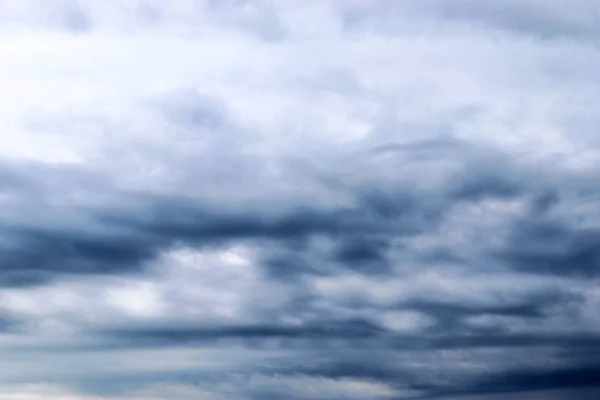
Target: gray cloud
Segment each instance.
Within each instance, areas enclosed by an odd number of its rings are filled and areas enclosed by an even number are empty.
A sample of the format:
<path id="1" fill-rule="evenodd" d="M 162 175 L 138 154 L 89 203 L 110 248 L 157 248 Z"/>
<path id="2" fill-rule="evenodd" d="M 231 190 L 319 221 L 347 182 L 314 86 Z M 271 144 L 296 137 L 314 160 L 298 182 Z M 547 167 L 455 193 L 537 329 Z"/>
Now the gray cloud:
<path id="1" fill-rule="evenodd" d="M 0 107 L 3 126 L 0 170 L 0 398 L 213 399 L 395 399 L 593 398 L 598 388 L 600 232 L 597 140 L 594 136 L 599 95 L 596 8 L 592 1 L 386 1 L 317 2 L 181 1 L 61 2 L 0 2 L 0 20 L 7 39 L 0 61 L 7 100 Z"/>
<path id="2" fill-rule="evenodd" d="M 504 31 L 511 34 L 522 35 L 544 40 L 581 40 L 594 42 L 598 32 L 597 17 L 600 11 L 594 1 L 582 0 L 567 2 L 562 0 L 548 1 L 531 0 L 526 2 L 511 0 L 501 0 L 488 5 L 477 0 L 459 0 L 448 2 L 441 0 L 427 0 L 423 1 L 409 1 L 396 4 L 380 1 L 372 3 L 358 2 L 352 7 L 346 8 L 342 15 L 348 31 L 377 30 L 392 34 L 408 30 L 394 24 L 396 20 L 413 16 L 419 16 L 433 19 L 439 25 L 456 25 L 465 28 L 487 29 Z"/>
<path id="3" fill-rule="evenodd" d="M 547 220 L 525 219 L 516 224 L 513 228 L 506 251 L 503 258 L 517 269 L 532 271 L 538 273 L 546 273 L 587 278 L 597 276 L 600 269 L 600 255 L 598 251 L 598 245 L 600 238 L 600 233 L 597 229 L 584 227 L 570 226 L 568 222 Z"/>

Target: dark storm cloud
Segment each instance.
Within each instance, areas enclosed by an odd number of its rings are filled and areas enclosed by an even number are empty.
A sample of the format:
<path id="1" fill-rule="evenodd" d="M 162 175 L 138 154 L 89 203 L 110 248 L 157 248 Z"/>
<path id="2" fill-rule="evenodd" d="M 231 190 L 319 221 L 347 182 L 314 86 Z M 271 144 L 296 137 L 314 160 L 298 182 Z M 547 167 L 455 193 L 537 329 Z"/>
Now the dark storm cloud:
<path id="1" fill-rule="evenodd" d="M 549 274 L 568 277 L 591 278 L 600 275 L 600 230 L 592 227 L 581 226 L 577 219 L 565 220 L 560 219 L 531 217 L 518 220 L 511 229 L 505 248 L 501 255 L 501 259 L 514 268 L 518 270 L 541 274 Z"/>
<path id="2" fill-rule="evenodd" d="M 457 205 L 493 199 L 533 199 L 531 215 L 516 220 L 510 228 L 505 247 L 498 253 L 501 262 L 517 270 L 573 276 L 595 276 L 598 271 L 600 234 L 592 228 L 578 228 L 575 222 L 558 220 L 543 215 L 558 204 L 561 191 L 572 190 L 558 181 L 553 186 L 543 171 L 525 168 L 499 152 L 453 140 L 439 140 L 386 149 L 387 158 L 374 160 L 371 152 L 355 158 L 355 164 L 344 170 L 340 165 L 321 183 L 325 196 L 341 192 L 352 200 L 344 206 L 325 207 L 290 198 L 272 210 L 267 197 L 262 205 L 223 206 L 213 201 L 117 191 L 98 174 L 64 168 L 55 170 L 44 165 L 20 164 L 3 166 L 3 191 L 13 198 L 3 216 L 5 236 L 1 244 L 2 285 L 40 284 L 53 278 L 54 274 L 95 274 L 136 272 L 164 251 L 176 245 L 217 246 L 241 240 L 253 240 L 260 247 L 264 265 L 273 276 L 290 279 L 298 274 L 332 272 L 331 266 L 352 270 L 368 275 L 389 273 L 399 254 L 428 257 L 398 243 L 398 239 L 435 232 L 436 228 Z M 386 183 L 373 179 L 349 180 L 348 174 L 357 169 L 375 174 L 381 164 L 396 162 L 395 158 L 409 160 L 408 167 L 428 176 L 447 174 L 448 178 L 419 182 L 419 178 L 401 170 L 393 172 Z M 83 189 L 89 197 L 104 196 L 112 199 L 109 206 L 69 206 L 68 194 Z M 318 235 L 329 238 L 333 247 L 316 252 L 302 243 Z M 443 254 L 429 254 L 439 260 L 462 260 L 453 250 L 440 248 Z M 40 226 L 32 222 L 30 217 L 41 212 L 41 218 L 50 212 L 55 215 Z M 440 157 L 423 159 L 419 154 L 441 150 Z M 189 123 L 206 125 L 206 118 L 194 117 Z M 296 171 L 288 178 L 297 179 L 311 172 Z M 201 105 L 208 115 L 224 115 L 224 111 L 209 111 Z M 444 165 L 451 165 L 456 172 L 448 174 Z M 195 115 L 195 111 L 178 111 L 186 116 Z M 541 177 L 541 183 L 531 183 L 536 176 Z M 264 188 L 269 189 L 270 181 L 264 181 Z M 448 164 L 435 164 L 445 158 Z M 238 186 L 242 193 L 250 188 Z M 222 116 L 211 122 L 227 120 Z M 271 247 L 272 240 L 281 244 Z M 181 99 L 168 104 L 181 104 Z"/>
<path id="3" fill-rule="evenodd" d="M 467 172 L 464 181 L 458 182 L 458 186 L 455 190 L 455 196 L 462 199 L 475 200 L 487 197 L 508 199 L 518 197 L 524 188 L 523 183 L 518 181 L 522 178 L 517 175 L 508 174 L 502 171 L 496 166 L 491 166 L 481 163 L 472 166 L 478 170 L 475 172 Z"/>
<path id="4" fill-rule="evenodd" d="M 426 389 L 423 384 L 419 385 L 415 372 L 411 372 L 410 369 L 397 364 L 392 357 L 388 357 L 384 353 L 378 352 L 369 353 L 368 350 L 362 350 L 366 352 L 362 358 L 357 354 L 348 353 L 340 357 L 334 357 L 326 352 L 321 356 L 314 356 L 312 360 L 306 360 L 305 364 L 293 366 L 288 373 L 293 374 L 301 374 L 312 376 L 334 379 L 342 379 L 346 378 L 357 379 L 366 379 L 406 387 L 413 389 Z"/>
<path id="5" fill-rule="evenodd" d="M 534 391 L 553 389 L 600 387 L 600 365 L 583 365 L 561 368 L 543 368 L 536 370 L 513 370 L 485 377 L 476 382 L 473 386 L 472 392 L 477 393 L 508 393 Z M 465 391 L 471 391 L 470 388 Z"/>
<path id="6" fill-rule="evenodd" d="M 134 328 L 109 331 L 103 333 L 111 337 L 116 337 L 124 339 L 130 339 L 137 343 L 148 343 L 154 345 L 161 343 L 171 343 L 212 341 L 218 339 L 256 339 L 267 340 L 272 338 L 307 340 L 318 339 L 334 341 L 338 339 L 362 339 L 375 338 L 385 333 L 383 329 L 367 321 L 361 320 L 346 320 L 344 321 L 326 321 L 304 324 L 300 326 L 264 325 L 209 327 L 185 327 L 177 328 L 173 327 L 141 328 Z"/>
<path id="7" fill-rule="evenodd" d="M 560 291 L 549 290 L 536 293 L 531 293 L 521 298 L 517 297 L 510 299 L 495 299 L 491 296 L 487 303 L 470 302 L 465 300 L 459 301 L 443 301 L 433 298 L 427 298 L 425 293 L 421 298 L 410 300 L 400 303 L 397 308 L 415 310 L 431 316 L 440 321 L 455 321 L 470 316 L 485 315 L 508 316 L 523 318 L 541 318 L 553 312 L 556 307 L 574 305 L 584 300 L 582 296 L 572 293 Z"/>
<path id="8" fill-rule="evenodd" d="M 586 375 L 585 363 L 597 360 L 600 339 L 594 335 L 544 333 L 517 334 L 501 330 L 481 332 L 462 327 L 463 331 L 431 332 L 427 331 L 410 334 L 398 334 L 364 320 L 326 320 L 290 326 L 272 324 L 224 326 L 179 326 L 172 324 L 149 326 L 130 326 L 96 332 L 107 349 L 164 348 L 186 346 L 194 348 L 235 345 L 230 352 L 252 349 L 274 353 L 282 352 L 276 362 L 253 362 L 235 368 L 250 379 L 259 375 L 296 378 L 306 376 L 322 379 L 357 379 L 383 383 L 399 389 L 409 389 L 423 393 L 418 398 L 435 398 L 453 395 L 497 393 L 556 388 L 578 388 L 592 385 L 591 375 Z M 229 384 L 234 372 L 206 372 L 190 369 L 156 375 L 148 372 L 130 376 L 134 383 L 152 378 L 157 380 L 185 383 L 202 383 L 211 376 L 222 385 Z M 535 373 L 528 369 L 502 366 L 506 361 L 523 359 L 535 362 L 536 357 L 545 358 L 558 367 Z M 106 393 L 99 384 L 102 380 L 84 378 L 78 384 L 84 391 Z M 498 366 L 490 370 L 486 368 L 469 369 L 471 361 L 481 366 L 496 362 Z M 120 385 L 108 379 L 109 387 L 118 392 Z M 445 354 L 455 354 L 447 360 Z"/>
<path id="9" fill-rule="evenodd" d="M 518 183 L 507 185 L 501 171 L 487 172 L 474 169 L 467 163 L 453 183 L 422 193 L 409 186 L 410 182 L 396 186 L 380 187 L 372 182 L 364 186 L 353 184 L 342 189 L 352 196 L 353 202 L 346 206 L 327 208 L 291 200 L 281 210 L 270 210 L 267 198 L 264 206 L 251 208 L 242 204 L 237 208 L 229 209 L 204 200 L 186 200 L 172 197 L 119 192 L 92 173 L 64 170 L 67 174 L 51 178 L 57 172 L 42 165 L 21 165 L 15 170 L 5 172 L 5 189 L 13 193 L 15 213 L 4 214 L 5 234 L 1 259 L 3 285 L 38 283 L 52 278 L 53 273 L 118 273 L 138 270 L 142 265 L 173 245 L 186 244 L 199 246 L 220 244 L 243 239 L 272 240 L 288 242 L 301 241 L 314 235 L 328 235 L 336 244 L 330 256 L 336 264 L 370 273 L 389 269 L 387 255 L 390 240 L 396 237 L 408 236 L 431 230 L 458 201 L 477 201 L 480 197 L 516 196 L 519 191 L 510 189 Z M 91 197 L 101 195 L 113 198 L 110 207 L 78 206 L 65 206 L 69 193 L 84 190 Z M 32 223 L 28 206 L 34 213 L 55 214 L 42 225 Z M 266 257 L 272 266 L 288 264 L 287 268 L 298 262 L 285 260 L 280 257 Z M 206 124 L 203 116 L 198 123 Z M 55 215 L 65 215 L 58 220 Z M 53 206 L 57 198 L 59 205 Z M 427 173 L 439 172 L 434 169 Z"/>
<path id="10" fill-rule="evenodd" d="M 408 349 L 412 346 L 416 348 L 437 349 L 437 350 L 448 349 L 452 350 L 486 348 L 514 349 L 523 348 L 540 348 L 547 347 L 562 350 L 568 353 L 582 349 L 594 352 L 598 351 L 600 340 L 596 335 L 583 333 L 567 334 L 539 333 L 510 333 L 507 329 L 501 328 L 480 329 L 480 328 L 471 329 L 463 327 L 463 332 L 446 334 L 446 332 L 439 331 L 433 335 L 415 339 L 411 342 L 406 343 L 402 340 L 393 340 L 393 348 Z"/>
<path id="11" fill-rule="evenodd" d="M 401 309 L 417 311 L 433 317 L 439 322 L 438 326 L 411 333 L 401 333 L 390 330 L 369 319 L 345 320 L 323 312 L 321 321 L 317 319 L 297 325 L 261 324 L 237 326 L 131 326 L 98 332 L 106 341 L 129 347 L 159 347 L 186 344 L 209 347 L 213 344 L 242 343 L 246 348 L 265 349 L 289 352 L 275 365 L 252 366 L 252 372 L 284 376 L 309 376 L 321 379 L 357 379 L 383 383 L 398 389 L 409 389 L 421 394 L 413 397 L 425 399 L 452 396 L 481 395 L 561 388 L 580 388 L 595 385 L 591 374 L 595 367 L 587 368 L 585 363 L 596 362 L 600 341 L 596 334 L 581 332 L 563 333 L 534 329 L 523 332 L 512 332 L 508 326 L 476 327 L 462 319 L 477 316 L 510 317 L 526 322 L 534 327 L 555 314 L 557 310 L 576 309 L 586 300 L 568 291 L 546 290 L 533 292 L 514 298 L 495 298 L 491 295 L 484 302 L 462 301 L 446 302 L 426 293 L 395 306 Z M 514 354 L 515 359 L 533 360 L 546 357 L 555 367 L 533 373 L 531 369 L 502 366 L 507 354 Z M 445 354 L 449 352 L 464 357 L 445 364 L 443 356 L 438 360 L 431 360 L 432 354 Z M 491 370 L 484 366 L 494 363 L 494 359 L 486 355 L 489 350 L 495 352 L 499 365 Z M 383 311 L 372 305 L 369 317 L 376 317 Z M 475 370 L 468 368 L 470 361 L 482 366 Z M 303 299 L 304 305 L 312 299 Z"/>
<path id="12" fill-rule="evenodd" d="M 391 349 L 383 352 L 359 347 L 361 353 L 353 356 L 348 351 L 344 357 L 323 355 L 314 357 L 303 365 L 295 366 L 292 373 L 300 373 L 315 376 L 338 379 L 343 378 L 369 379 L 411 389 L 423 393 L 413 397 L 427 399 L 448 398 L 455 395 L 457 399 L 473 395 L 507 395 L 513 393 L 522 393 L 524 399 L 531 392 L 562 389 L 576 389 L 574 396 L 583 388 L 599 388 L 598 364 L 591 364 L 583 358 L 576 363 L 562 362 L 560 366 L 518 368 L 510 367 L 501 372 L 489 372 L 484 369 L 469 370 L 460 364 L 448 365 L 448 369 L 441 365 L 436 368 L 419 363 L 419 359 L 427 359 L 430 355 L 415 343 L 401 349 L 411 355 L 402 357 L 392 356 Z M 502 354 L 506 357 L 512 355 L 517 358 L 517 353 L 529 353 L 527 346 L 538 346 L 532 338 L 531 342 L 510 347 L 502 347 Z M 468 346 L 457 346 L 457 350 L 470 359 L 477 360 L 477 352 Z M 448 348 L 440 347 L 434 351 L 448 351 Z M 598 352 L 597 344 L 591 351 Z M 535 352 L 530 355 L 535 362 Z"/>
<path id="13" fill-rule="evenodd" d="M 534 197 L 531 206 L 531 211 L 533 215 L 538 215 L 547 213 L 549 211 L 556 205 L 560 202 L 560 196 L 557 190 L 551 190 L 549 191 L 540 193 Z"/>
<path id="14" fill-rule="evenodd" d="M 545 319 L 561 313 L 578 313 L 578 308 L 586 301 L 583 297 L 572 293 L 549 290 L 528 294 L 522 297 L 503 301 L 490 295 L 485 304 L 467 301 L 442 302 L 435 295 L 425 293 L 389 307 L 383 307 L 359 301 L 351 304 L 354 310 L 366 310 L 365 317 L 347 319 L 343 317 L 333 309 L 328 311 L 314 306 L 313 302 L 323 302 L 322 298 L 300 295 L 285 307 L 279 308 L 276 314 L 265 314 L 264 321 L 247 325 L 216 324 L 211 325 L 191 324 L 182 325 L 170 324 L 148 326 L 141 324 L 117 327 L 96 332 L 111 343 L 115 341 L 125 343 L 129 346 L 147 346 L 152 347 L 182 343 L 208 344 L 214 342 L 241 341 L 253 346 L 270 348 L 276 344 L 284 348 L 301 350 L 309 348 L 334 349 L 347 346 L 353 349 L 420 351 L 529 348 L 555 348 L 579 361 L 581 357 L 589 357 L 600 348 L 600 338 L 589 332 L 560 333 L 535 329 L 536 325 L 544 323 Z M 398 332 L 384 326 L 377 319 L 383 312 L 391 310 L 415 311 L 431 317 L 435 321 L 433 325 L 410 332 Z M 467 320 L 477 316 L 497 318 L 509 317 L 524 323 L 529 327 L 521 332 L 512 331 L 509 325 L 476 326 Z M 311 317 L 300 324 L 286 324 L 272 322 L 288 315 L 300 315 L 309 309 Z"/>
<path id="15" fill-rule="evenodd" d="M 335 252 L 335 257 L 336 261 L 351 268 L 362 270 L 366 269 L 375 273 L 383 268 L 383 272 L 389 265 L 389 261 L 386 254 L 390 246 L 390 244 L 387 238 L 368 237 L 362 237 L 351 237 L 341 242 Z"/>
<path id="16" fill-rule="evenodd" d="M 0 263 L 2 270 L 2 284 L 12 286 L 41 283 L 48 279 L 52 279 L 54 274 L 68 273 L 73 274 L 87 274 L 120 273 L 134 270 L 142 262 L 151 259 L 155 254 L 155 242 L 141 236 L 131 238 L 114 232 L 109 235 L 95 234 L 86 232 L 52 231 L 48 232 L 31 229 L 16 229 L 11 232 L 14 243 L 4 247 L 0 259 Z"/>

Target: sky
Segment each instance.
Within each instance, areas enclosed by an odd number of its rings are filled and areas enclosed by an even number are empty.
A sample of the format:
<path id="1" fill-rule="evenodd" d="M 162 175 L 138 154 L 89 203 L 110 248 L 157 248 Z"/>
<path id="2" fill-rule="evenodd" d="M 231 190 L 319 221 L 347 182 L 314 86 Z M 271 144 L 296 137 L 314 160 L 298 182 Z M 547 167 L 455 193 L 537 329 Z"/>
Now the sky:
<path id="1" fill-rule="evenodd" d="M 0 398 L 8 400 L 391 400 L 414 399 L 483 400 L 588 400 L 600 398 L 600 161 L 600 2 L 591 0 L 0 0 Z"/>

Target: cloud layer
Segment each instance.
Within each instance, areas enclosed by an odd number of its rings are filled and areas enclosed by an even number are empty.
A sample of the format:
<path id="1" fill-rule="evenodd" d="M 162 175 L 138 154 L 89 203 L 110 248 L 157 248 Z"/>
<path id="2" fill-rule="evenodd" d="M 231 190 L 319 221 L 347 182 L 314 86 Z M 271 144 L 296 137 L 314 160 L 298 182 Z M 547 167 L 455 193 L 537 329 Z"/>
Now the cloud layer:
<path id="1" fill-rule="evenodd" d="M 251 1 L 1 1 L 0 26 L 4 39 L 0 59 L 2 141 L 0 163 L 0 397 L 10 399 L 438 399 L 597 399 L 600 383 L 600 206 L 598 121 L 600 8 L 592 0 L 520 1 Z"/>

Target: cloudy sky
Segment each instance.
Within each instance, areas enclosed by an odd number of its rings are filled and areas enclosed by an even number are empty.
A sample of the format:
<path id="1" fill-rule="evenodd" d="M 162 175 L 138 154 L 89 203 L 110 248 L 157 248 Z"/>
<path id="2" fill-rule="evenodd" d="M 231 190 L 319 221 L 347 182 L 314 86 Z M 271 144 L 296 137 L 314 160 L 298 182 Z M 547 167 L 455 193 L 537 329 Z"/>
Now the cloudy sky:
<path id="1" fill-rule="evenodd" d="M 591 0 L 0 0 L 0 398 L 10 400 L 344 400 L 450 399 L 455 400 L 588 400 L 600 398 L 600 74 L 600 2 Z"/>

